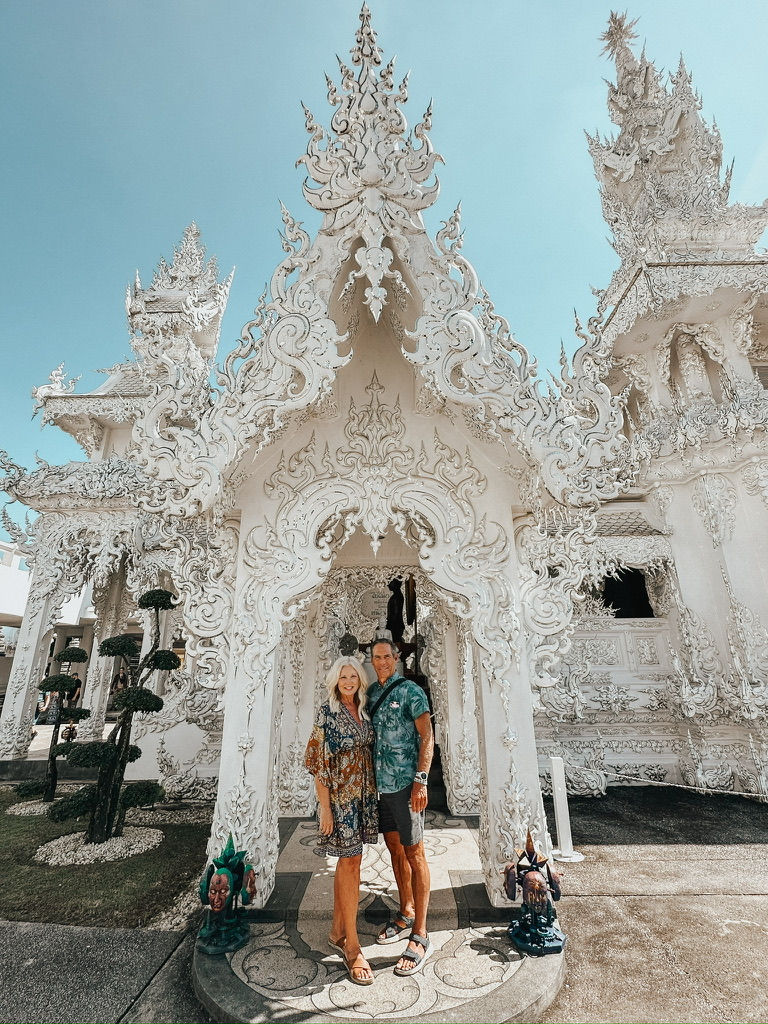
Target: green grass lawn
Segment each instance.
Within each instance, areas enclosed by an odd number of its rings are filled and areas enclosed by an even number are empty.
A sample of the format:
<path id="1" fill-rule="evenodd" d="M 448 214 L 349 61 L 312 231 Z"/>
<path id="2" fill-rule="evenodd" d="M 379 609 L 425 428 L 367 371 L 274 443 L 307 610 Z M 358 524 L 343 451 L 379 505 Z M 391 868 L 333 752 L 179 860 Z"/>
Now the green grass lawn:
<path id="1" fill-rule="evenodd" d="M 171 906 L 174 900 L 204 869 L 206 844 L 210 829 L 208 825 L 158 825 L 166 835 L 164 841 L 152 851 L 124 860 L 81 866 L 52 867 L 34 862 L 33 857 L 39 845 L 66 834 L 85 830 L 85 819 L 55 824 L 45 816 L 24 817 L 6 814 L 5 809 L 19 799 L 9 788 L 0 791 L 0 876 L 5 880 L 0 889 L 0 919 L 87 926 L 126 927 L 142 926 Z"/>

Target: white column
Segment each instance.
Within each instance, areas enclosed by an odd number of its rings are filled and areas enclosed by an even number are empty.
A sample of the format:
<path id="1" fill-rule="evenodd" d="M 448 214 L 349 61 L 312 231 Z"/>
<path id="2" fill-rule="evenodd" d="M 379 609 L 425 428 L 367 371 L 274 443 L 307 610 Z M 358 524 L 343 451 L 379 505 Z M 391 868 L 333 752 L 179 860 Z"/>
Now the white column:
<path id="1" fill-rule="evenodd" d="M 37 690 L 45 669 L 52 630 L 65 596 L 61 583 L 60 563 L 56 560 L 47 558 L 45 552 L 40 551 L 31 575 L 29 598 L 20 630 L 12 672 L 10 677 L 0 720 L 0 759 L 21 759 L 26 756 L 31 740 L 31 732 L 36 706 Z M 51 572 L 58 572 L 52 579 Z"/>
<path id="2" fill-rule="evenodd" d="M 484 878 L 489 898 L 494 906 L 507 906 L 508 902 L 502 891 L 502 869 L 513 857 L 515 847 L 524 843 L 528 827 L 532 831 L 537 846 L 549 853 L 551 847 L 541 794 L 528 663 L 524 653 L 522 621 L 518 622 L 519 636 L 513 634 L 514 619 L 503 617 L 504 608 L 481 608 L 474 614 L 473 631 L 477 636 L 487 635 L 487 625 L 495 621 L 497 630 L 493 650 L 487 651 L 477 643 L 476 648 L 476 695 L 481 785 L 479 841 Z M 511 559 L 499 569 L 499 578 L 504 575 L 512 593 L 517 591 L 517 563 Z M 504 650 L 504 642 L 508 636 L 510 643 L 520 643 L 521 655 L 517 660 L 513 650 Z M 496 599 L 507 600 L 513 595 L 496 590 Z M 494 663 L 493 676 L 489 670 L 489 663 Z"/>
<path id="3" fill-rule="evenodd" d="M 702 619 L 711 632 L 720 655 L 727 649 L 725 626 L 729 608 L 721 573 L 721 550 L 715 546 L 702 518 L 693 509 L 693 482 L 673 487 L 673 499 L 665 516 L 672 531 L 669 540 L 683 604 Z"/>
<path id="4" fill-rule="evenodd" d="M 93 631 L 92 647 L 81 706 L 91 711 L 91 716 L 78 726 L 78 741 L 86 741 L 101 738 L 104 730 L 106 713 L 115 659 L 98 656 L 98 647 L 102 640 L 121 633 L 125 630 L 131 600 L 126 593 L 126 578 L 125 567 L 121 566 L 112 576 L 109 585 L 99 592 L 94 592 L 93 601 L 97 616 Z"/>
<path id="5" fill-rule="evenodd" d="M 443 699 L 435 704 L 444 715 L 444 720 L 439 722 L 440 733 L 439 737 L 447 804 L 453 815 L 478 814 L 480 794 L 480 772 L 475 705 L 474 681 L 476 676 L 474 653 L 475 648 L 468 623 L 450 616 L 449 625 L 434 641 L 443 645 L 439 660 L 442 678 L 430 679 L 433 689 L 442 686 L 444 690 Z"/>
<path id="6" fill-rule="evenodd" d="M 278 849 L 277 798 L 274 782 L 279 747 L 274 726 L 275 712 L 274 699 L 278 657 L 276 649 L 269 657 L 271 668 L 263 685 L 255 687 L 240 658 L 233 657 L 226 695 L 217 799 L 208 851 L 209 858 L 218 856 L 231 833 L 236 849 L 245 849 L 256 870 L 257 893 L 253 905 L 263 907 L 273 888 Z"/>
<path id="7" fill-rule="evenodd" d="M 759 617 L 763 625 L 768 628 L 768 560 L 764 557 L 768 548 L 768 508 L 760 495 L 749 492 L 741 474 L 732 474 L 727 477 L 735 489 L 737 498 L 734 510 L 735 522 L 733 534 L 722 543 L 723 560 L 727 570 L 736 600 L 742 602 Z"/>

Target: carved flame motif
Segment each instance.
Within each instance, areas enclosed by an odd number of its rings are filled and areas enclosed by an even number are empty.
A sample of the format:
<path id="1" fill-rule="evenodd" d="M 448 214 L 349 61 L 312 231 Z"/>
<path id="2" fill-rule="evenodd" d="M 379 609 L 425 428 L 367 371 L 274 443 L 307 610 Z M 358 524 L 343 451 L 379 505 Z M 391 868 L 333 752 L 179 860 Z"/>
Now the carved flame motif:
<path id="1" fill-rule="evenodd" d="M 436 200 L 440 188 L 437 181 L 425 186 L 438 160 L 427 134 L 431 126 L 431 105 L 411 136 L 404 136 L 408 125 L 400 107 L 407 99 L 407 75 L 395 92 L 393 85 L 394 59 L 381 69 L 382 58 L 367 5 L 363 5 L 351 63 L 360 70 L 356 74 L 340 60 L 341 90 L 327 77 L 329 103 L 338 107 L 331 121 L 332 137 L 315 123 L 312 113 L 305 106 L 306 126 L 310 136 L 306 154 L 299 159 L 319 188 L 305 182 L 303 194 L 312 207 L 325 213 L 324 230 L 336 233 L 352 225 L 363 241 L 354 253 L 359 269 L 350 273 L 347 289 L 361 276 L 369 281 L 364 300 L 377 322 L 388 297 L 382 280 L 388 276 L 400 288 L 406 288 L 399 271 L 389 269 L 397 248 L 400 258 L 406 258 L 407 234 L 424 231 L 419 214 Z"/>

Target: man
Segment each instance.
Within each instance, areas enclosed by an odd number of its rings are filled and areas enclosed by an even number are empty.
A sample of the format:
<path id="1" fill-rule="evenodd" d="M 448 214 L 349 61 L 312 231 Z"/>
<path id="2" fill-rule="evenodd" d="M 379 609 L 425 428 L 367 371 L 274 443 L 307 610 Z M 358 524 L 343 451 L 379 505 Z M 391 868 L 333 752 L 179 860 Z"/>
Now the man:
<path id="1" fill-rule="evenodd" d="M 377 936 L 377 944 L 395 943 L 409 933 L 408 946 L 395 967 L 395 974 L 405 976 L 419 972 L 434 949 L 427 933 L 427 914 L 430 890 L 430 875 L 423 844 L 424 819 L 427 802 L 427 778 L 433 754 L 434 742 L 427 697 L 417 684 L 394 674 L 399 651 L 393 642 L 384 638 L 373 641 L 370 658 L 380 686 L 371 686 L 368 695 L 369 708 L 375 732 L 375 769 L 379 800 L 380 827 L 390 854 L 400 900 L 399 911 Z"/>

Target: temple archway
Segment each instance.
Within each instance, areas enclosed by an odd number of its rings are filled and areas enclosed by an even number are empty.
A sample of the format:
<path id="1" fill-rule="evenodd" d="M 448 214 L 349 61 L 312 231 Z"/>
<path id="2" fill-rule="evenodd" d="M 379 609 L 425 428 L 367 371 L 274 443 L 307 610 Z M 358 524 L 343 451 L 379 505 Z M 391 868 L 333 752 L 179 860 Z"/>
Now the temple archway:
<path id="1" fill-rule="evenodd" d="M 352 399 L 340 446 L 321 447 L 314 432 L 300 448 L 281 452 L 274 470 L 251 483 L 263 492 L 258 503 L 251 492 L 243 502 L 231 665 L 227 685 L 218 796 L 211 841 L 213 853 L 230 835 L 259 864 L 259 898 L 265 901 L 271 890 L 277 851 L 278 781 L 280 770 L 281 673 L 293 623 L 309 609 L 355 530 L 368 536 L 374 561 L 390 529 L 413 554 L 412 565 L 428 583 L 434 600 L 464 625 L 456 633 L 471 660 L 478 726 L 478 779 L 481 854 L 486 884 L 492 899 L 500 895 L 499 870 L 529 825 L 546 840 L 538 778 L 527 664 L 519 656 L 523 637 L 516 596 L 518 576 L 514 546 L 494 516 L 495 492 L 468 456 L 443 442 L 436 430 L 430 441 L 422 437 L 419 454 L 410 443 L 398 398 L 391 403 L 382 399 L 383 389 L 375 373 L 368 386 L 369 403 L 359 408 Z"/>

